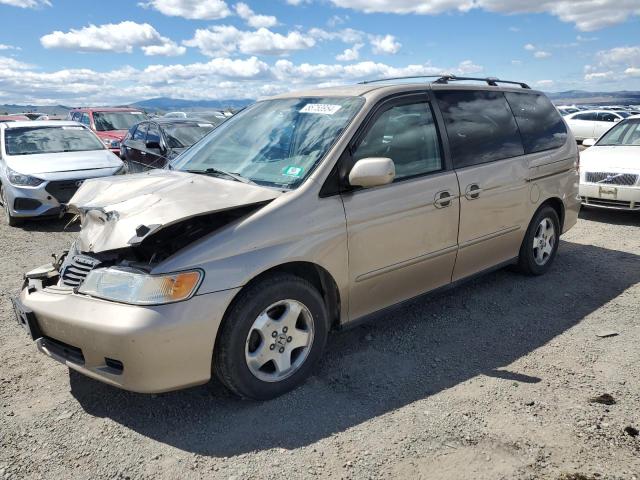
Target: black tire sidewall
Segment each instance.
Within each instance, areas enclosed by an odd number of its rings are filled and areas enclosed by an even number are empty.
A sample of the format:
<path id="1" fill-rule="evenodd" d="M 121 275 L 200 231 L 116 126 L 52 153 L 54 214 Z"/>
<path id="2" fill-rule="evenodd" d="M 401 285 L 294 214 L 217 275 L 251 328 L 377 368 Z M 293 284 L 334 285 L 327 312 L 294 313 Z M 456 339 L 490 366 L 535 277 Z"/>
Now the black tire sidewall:
<path id="1" fill-rule="evenodd" d="M 291 275 L 278 275 L 259 282 L 240 294 L 223 320 L 222 331 L 214 351 L 214 370 L 222 382 L 235 393 L 243 397 L 259 400 L 271 399 L 291 390 L 304 381 L 310 374 L 323 352 L 328 332 L 328 325 L 326 308 L 321 296 L 309 282 Z M 309 309 L 314 323 L 314 336 L 311 350 L 301 367 L 292 375 L 278 382 L 266 382 L 255 377 L 247 366 L 245 356 L 245 345 L 249 331 L 255 320 L 263 310 L 274 303 L 287 298 L 299 301 Z"/>
<path id="2" fill-rule="evenodd" d="M 558 250 L 561 235 L 559 218 L 555 209 L 549 206 L 544 206 L 534 216 L 529 226 L 521 247 L 520 258 L 520 265 L 522 270 L 526 273 L 533 275 L 542 275 L 550 268 L 553 263 Z M 549 258 L 544 265 L 539 265 L 535 260 L 532 245 L 537 228 L 544 218 L 548 218 L 553 224 L 555 232 L 555 243 L 553 249 Z"/>

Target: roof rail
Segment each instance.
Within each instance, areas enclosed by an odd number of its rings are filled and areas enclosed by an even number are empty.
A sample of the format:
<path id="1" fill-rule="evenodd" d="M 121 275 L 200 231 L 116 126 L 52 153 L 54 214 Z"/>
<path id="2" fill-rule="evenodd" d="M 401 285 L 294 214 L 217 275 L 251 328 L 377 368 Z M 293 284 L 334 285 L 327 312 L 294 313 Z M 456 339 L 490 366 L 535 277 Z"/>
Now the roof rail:
<path id="1" fill-rule="evenodd" d="M 460 77 L 453 75 L 444 75 L 433 83 L 442 84 L 447 84 L 451 81 L 466 81 L 468 80 L 486 82 L 490 86 L 497 86 L 498 83 L 519 85 L 521 87 L 525 89 L 530 89 L 529 85 L 523 82 L 503 80 L 493 77 L 488 77 L 484 78 L 478 77 Z"/>
<path id="2" fill-rule="evenodd" d="M 493 77 L 488 77 L 484 78 L 478 77 L 461 77 L 451 74 L 444 74 L 440 75 L 426 75 L 408 76 L 384 78 L 359 82 L 361 84 L 366 84 L 389 81 L 422 78 L 437 78 L 433 83 L 438 84 L 447 84 L 452 81 L 469 81 L 467 80 L 485 82 L 490 86 L 498 86 L 498 83 L 518 85 L 524 89 L 530 89 L 529 85 L 523 82 L 503 80 Z"/>

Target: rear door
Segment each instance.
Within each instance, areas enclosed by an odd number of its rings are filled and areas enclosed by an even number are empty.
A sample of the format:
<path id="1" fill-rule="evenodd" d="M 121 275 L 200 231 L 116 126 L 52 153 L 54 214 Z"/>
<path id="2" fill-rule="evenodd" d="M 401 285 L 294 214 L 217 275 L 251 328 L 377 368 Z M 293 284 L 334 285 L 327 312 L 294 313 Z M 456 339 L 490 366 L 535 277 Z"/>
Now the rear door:
<path id="1" fill-rule="evenodd" d="M 396 172 L 395 181 L 388 185 L 367 189 L 357 189 L 342 194 L 347 221 L 350 283 L 349 316 L 354 319 L 432 289 L 450 283 L 457 247 L 458 219 L 459 213 L 458 186 L 455 174 L 445 163 L 438 131 L 427 92 L 392 98 L 379 105 L 341 159 L 341 169 L 345 178 L 352 165 L 359 159 L 374 157 L 387 157 L 394 161 Z"/>
<path id="2" fill-rule="evenodd" d="M 579 113 L 574 115 L 568 122 L 576 139 L 581 140 L 594 137 L 594 129 L 597 118 L 597 112 L 586 112 L 584 113 Z"/>
<path id="3" fill-rule="evenodd" d="M 524 150 L 516 122 L 504 95 L 501 91 L 474 90 L 436 90 L 434 94 L 444 119 L 451 152 L 451 157 L 458 179 L 460 191 L 460 223 L 458 239 L 459 249 L 453 276 L 453 282 L 511 259 L 518 254 L 522 236 L 522 229 L 526 227 L 528 192 L 526 180 L 528 176 L 528 165 L 524 155 Z"/>

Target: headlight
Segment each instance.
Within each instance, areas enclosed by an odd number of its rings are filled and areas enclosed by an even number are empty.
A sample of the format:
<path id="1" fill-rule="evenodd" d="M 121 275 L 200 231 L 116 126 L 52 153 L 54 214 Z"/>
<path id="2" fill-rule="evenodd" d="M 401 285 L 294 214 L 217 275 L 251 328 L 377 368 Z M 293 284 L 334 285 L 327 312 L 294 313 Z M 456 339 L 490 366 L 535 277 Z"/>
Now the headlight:
<path id="1" fill-rule="evenodd" d="M 119 148 L 120 146 L 120 142 L 119 140 L 103 139 L 102 140 L 103 144 L 108 148 Z"/>
<path id="2" fill-rule="evenodd" d="M 88 275 L 78 290 L 80 293 L 114 301 L 139 305 L 153 305 L 170 303 L 180 301 L 189 298 L 196 290 L 203 275 L 198 271 L 179 272 L 181 273 L 154 276 L 135 270 L 116 268 L 93 269 Z"/>
<path id="3" fill-rule="evenodd" d="M 43 184 L 44 180 L 34 177 L 16 172 L 9 168 L 7 168 L 7 174 L 9 181 L 12 185 L 19 186 L 27 186 L 34 187 Z"/>

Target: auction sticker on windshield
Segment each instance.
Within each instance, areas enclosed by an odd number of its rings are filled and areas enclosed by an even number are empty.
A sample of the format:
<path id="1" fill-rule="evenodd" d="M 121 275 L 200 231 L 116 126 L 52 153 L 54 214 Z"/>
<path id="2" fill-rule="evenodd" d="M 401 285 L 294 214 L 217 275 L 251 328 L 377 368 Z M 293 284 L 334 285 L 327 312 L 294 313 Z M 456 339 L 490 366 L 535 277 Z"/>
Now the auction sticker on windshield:
<path id="1" fill-rule="evenodd" d="M 337 111 L 341 109 L 341 105 L 325 104 L 308 104 L 300 110 L 300 113 L 312 113 L 319 114 L 332 115 L 336 113 Z"/>
<path id="2" fill-rule="evenodd" d="M 298 178 L 302 175 L 303 171 L 303 167 L 289 166 L 283 170 L 283 175 L 291 177 Z"/>

